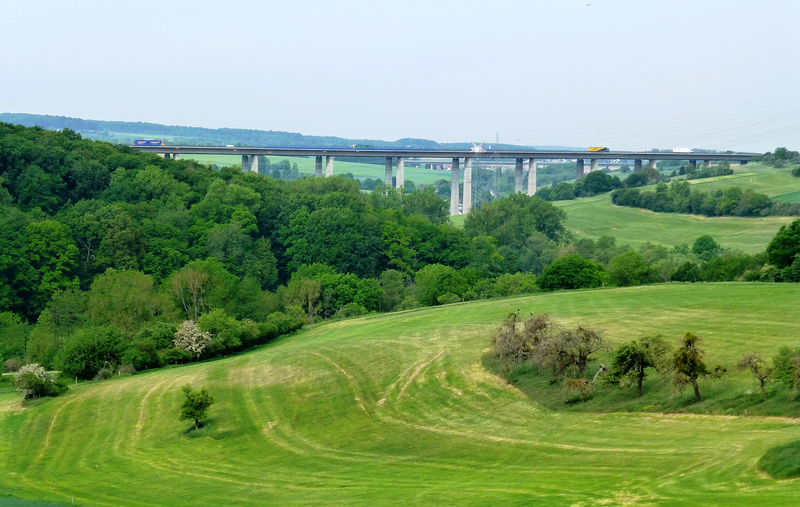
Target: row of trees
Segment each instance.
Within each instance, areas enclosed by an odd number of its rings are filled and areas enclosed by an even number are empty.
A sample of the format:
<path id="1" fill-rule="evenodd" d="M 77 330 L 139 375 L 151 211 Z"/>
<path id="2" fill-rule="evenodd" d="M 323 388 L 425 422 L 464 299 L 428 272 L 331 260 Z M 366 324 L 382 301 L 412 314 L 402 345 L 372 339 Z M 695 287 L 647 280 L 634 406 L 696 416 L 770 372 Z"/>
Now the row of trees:
<path id="1" fill-rule="evenodd" d="M 523 321 L 518 311 L 509 315 L 498 329 L 492 340 L 493 352 L 502 371 L 507 375 L 520 366 L 533 366 L 537 372 L 549 374 L 551 384 L 562 383 L 568 399 L 578 397 L 582 399 L 593 394 L 595 383 L 601 373 L 605 373 L 603 383 L 615 386 L 635 386 L 638 396 L 642 396 L 644 382 L 652 373 L 658 373 L 662 379 L 669 379 L 679 391 L 691 385 L 696 403 L 702 400 L 699 382 L 701 378 L 709 376 L 719 377 L 728 370 L 722 366 L 709 367 L 706 363 L 702 341 L 695 333 L 687 332 L 674 348 L 660 335 L 646 336 L 623 344 L 613 350 L 607 344 L 600 332 L 582 325 L 572 328 L 564 328 L 546 315 L 533 316 Z M 782 347 L 774 358 L 771 365 L 756 353 L 744 354 L 735 366 L 738 370 L 750 372 L 758 383 L 763 399 L 768 400 L 766 385 L 771 381 L 791 387 L 791 398 L 795 397 L 800 389 L 800 350 Z M 601 353 L 605 353 L 610 361 L 610 368 L 600 365 L 593 379 L 589 380 L 587 373 L 589 364 L 596 361 Z"/>
<path id="2" fill-rule="evenodd" d="M 800 205 L 789 203 L 774 203 L 767 195 L 754 192 L 749 189 L 744 191 L 739 187 L 703 192 L 697 189 L 692 189 L 689 183 L 684 181 L 674 181 L 670 183 L 659 183 L 653 191 L 644 191 L 634 188 L 617 189 L 612 192 L 611 197 L 614 204 L 621 206 L 638 207 L 658 212 L 672 212 L 694 214 L 709 216 L 755 216 L 778 215 L 800 215 Z"/>

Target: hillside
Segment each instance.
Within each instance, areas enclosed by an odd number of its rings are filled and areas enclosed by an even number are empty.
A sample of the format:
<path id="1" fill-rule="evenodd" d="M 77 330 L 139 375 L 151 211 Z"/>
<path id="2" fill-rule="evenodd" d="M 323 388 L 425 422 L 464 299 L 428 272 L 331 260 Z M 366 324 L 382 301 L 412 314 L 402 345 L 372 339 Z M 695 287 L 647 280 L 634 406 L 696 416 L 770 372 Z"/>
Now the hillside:
<path id="1" fill-rule="evenodd" d="M 642 209 L 616 206 L 611 203 L 610 193 L 567 201 L 557 201 L 553 203 L 567 213 L 566 226 L 580 238 L 596 239 L 603 235 L 617 238 L 617 244 L 626 244 L 637 247 L 646 242 L 671 247 L 681 244 L 691 245 L 696 238 L 703 235 L 710 235 L 724 247 L 752 254 L 762 251 L 781 226 L 791 223 L 796 217 L 712 217 L 673 213 L 657 213 Z M 705 179 L 689 180 L 691 185 L 705 192 L 737 186 L 763 193 L 776 200 L 793 201 L 800 193 L 800 178 L 791 176 L 789 169 L 776 169 L 757 164 L 738 167 L 733 175 Z M 654 187 L 642 187 L 647 191 Z"/>
<path id="2" fill-rule="evenodd" d="M 699 415 L 661 414 L 646 395 L 634 413 L 584 413 L 548 400 L 529 399 L 483 366 L 493 330 L 510 311 L 546 313 L 569 324 L 581 322 L 602 329 L 613 346 L 647 333 L 661 332 L 672 342 L 689 329 L 704 338 L 710 364 L 728 364 L 754 348 L 770 358 L 780 345 L 796 345 L 798 326 L 794 312 L 800 284 L 733 284 L 671 284 L 623 289 L 568 292 L 470 303 L 356 319 L 314 326 L 263 348 L 231 358 L 80 385 L 66 395 L 21 408 L 15 395 L 0 393 L 0 492 L 23 498 L 96 505 L 255 504 L 452 504 L 467 505 L 544 503 L 551 505 L 642 504 L 704 504 L 751 505 L 769 500 L 770 505 L 794 505 L 798 491 L 797 481 L 774 481 L 757 472 L 755 463 L 769 447 L 800 438 L 800 426 L 795 418 L 705 415 L 715 405 L 686 405 Z M 208 427 L 195 434 L 177 418 L 181 384 L 207 386 L 216 399 Z M 759 405 L 751 376 L 734 372 L 724 381 L 703 380 L 703 388 L 736 400 L 753 398 L 754 411 Z M 677 396 L 688 402 L 689 392 Z"/>

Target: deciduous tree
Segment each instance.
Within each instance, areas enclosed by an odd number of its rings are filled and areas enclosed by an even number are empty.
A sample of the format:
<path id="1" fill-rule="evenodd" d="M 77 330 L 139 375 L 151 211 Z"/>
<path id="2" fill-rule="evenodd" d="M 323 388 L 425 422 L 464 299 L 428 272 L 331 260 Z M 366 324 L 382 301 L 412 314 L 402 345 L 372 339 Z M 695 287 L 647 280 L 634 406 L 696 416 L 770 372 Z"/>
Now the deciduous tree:
<path id="1" fill-rule="evenodd" d="M 206 412 L 215 401 L 204 386 L 198 391 L 194 391 L 191 385 L 188 384 L 183 386 L 181 390 L 185 397 L 181 406 L 180 420 L 193 420 L 195 425 L 195 429 L 199 429 L 201 425 L 200 421 L 206 417 Z"/>
<path id="2" fill-rule="evenodd" d="M 691 332 L 687 332 L 682 339 L 681 344 L 673 353 L 672 362 L 672 366 L 674 370 L 674 382 L 677 387 L 682 388 L 690 383 L 694 389 L 695 399 L 698 402 L 702 401 L 697 380 L 701 376 L 708 374 L 709 372 L 703 360 L 705 354 L 704 350 L 699 347 L 700 342 L 700 338 Z"/>

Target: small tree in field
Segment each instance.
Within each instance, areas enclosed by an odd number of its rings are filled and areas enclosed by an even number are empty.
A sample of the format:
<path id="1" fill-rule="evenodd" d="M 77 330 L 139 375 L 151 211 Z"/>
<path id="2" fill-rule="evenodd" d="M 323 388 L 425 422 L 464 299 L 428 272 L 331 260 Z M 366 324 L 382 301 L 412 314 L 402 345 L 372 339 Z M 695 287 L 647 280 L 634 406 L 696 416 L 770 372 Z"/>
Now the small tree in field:
<path id="1" fill-rule="evenodd" d="M 760 387 L 764 401 L 768 400 L 765 388 L 765 381 L 770 378 L 772 372 L 765 361 L 755 353 L 751 354 L 745 354 L 737 364 L 738 369 L 741 370 L 749 369 L 760 383 Z"/>
<path id="2" fill-rule="evenodd" d="M 691 332 L 687 332 L 682 339 L 681 346 L 675 350 L 672 359 L 672 365 L 675 373 L 674 382 L 677 387 L 681 388 L 690 383 L 694 389 L 695 399 L 698 402 L 702 401 L 697 380 L 700 376 L 708 374 L 708 370 L 702 358 L 705 353 L 699 346 L 700 338 Z"/>
<path id="3" fill-rule="evenodd" d="M 637 382 L 638 395 L 643 396 L 642 384 L 645 378 L 647 368 L 658 368 L 663 365 L 664 358 L 667 354 L 668 344 L 659 336 L 645 336 L 639 340 L 622 345 L 614 354 L 613 363 L 614 369 L 612 373 L 617 379 L 625 375 L 633 375 Z"/>
<path id="4" fill-rule="evenodd" d="M 214 399 L 210 395 L 205 387 L 202 388 L 198 391 L 194 391 L 191 385 L 187 384 L 182 387 L 182 391 L 185 397 L 181 407 L 180 420 L 194 420 L 196 430 L 200 428 L 200 420 L 204 418 L 209 407 L 214 403 Z"/>

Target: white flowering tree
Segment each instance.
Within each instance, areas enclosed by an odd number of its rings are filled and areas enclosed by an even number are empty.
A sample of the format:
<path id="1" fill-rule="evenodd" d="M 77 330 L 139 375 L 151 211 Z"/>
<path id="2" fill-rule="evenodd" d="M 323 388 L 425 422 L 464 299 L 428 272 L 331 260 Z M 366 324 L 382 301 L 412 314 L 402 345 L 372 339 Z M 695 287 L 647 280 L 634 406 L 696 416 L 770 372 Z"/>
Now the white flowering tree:
<path id="1" fill-rule="evenodd" d="M 199 328 L 196 322 L 189 320 L 185 320 L 179 327 L 174 336 L 174 347 L 187 351 L 192 354 L 195 359 L 199 358 L 203 352 L 212 342 L 212 338 L 211 334 Z"/>
<path id="2" fill-rule="evenodd" d="M 33 363 L 22 366 L 15 374 L 15 386 L 18 394 L 25 400 L 47 396 L 56 396 L 62 393 L 67 388 L 59 383 L 54 374 L 48 372 L 39 364 Z"/>

